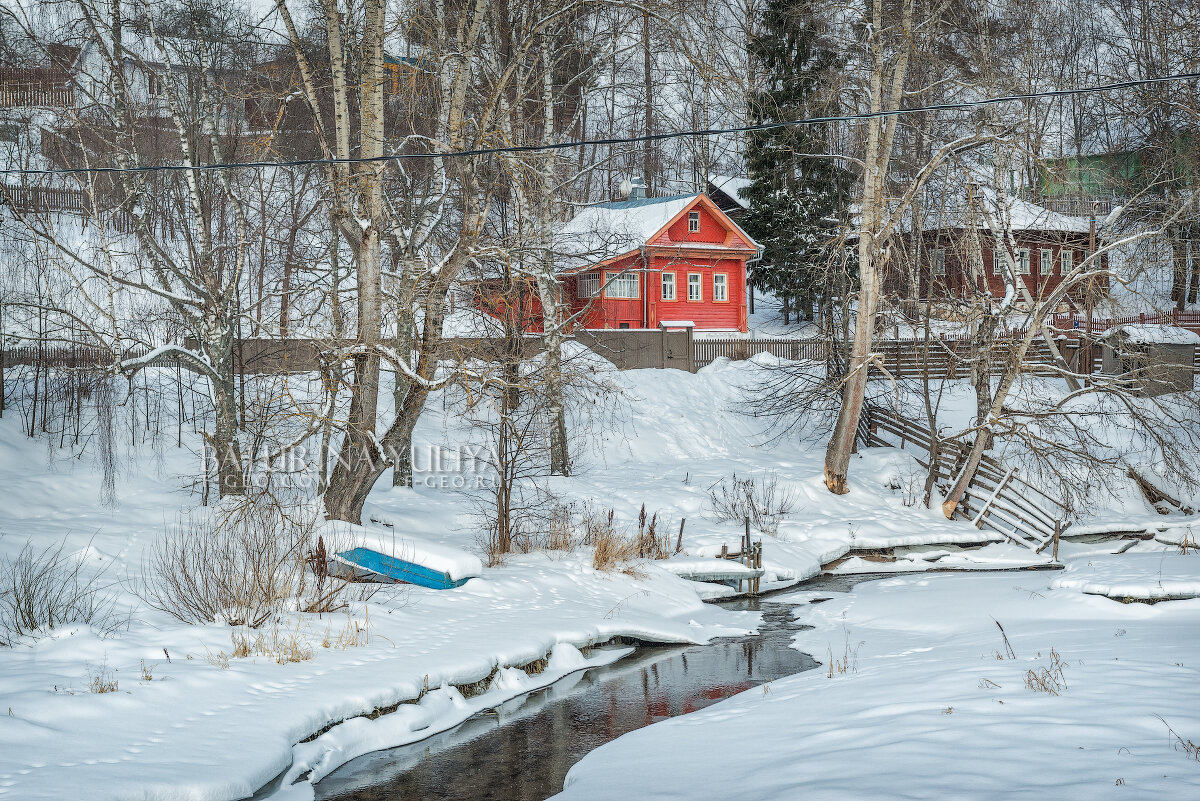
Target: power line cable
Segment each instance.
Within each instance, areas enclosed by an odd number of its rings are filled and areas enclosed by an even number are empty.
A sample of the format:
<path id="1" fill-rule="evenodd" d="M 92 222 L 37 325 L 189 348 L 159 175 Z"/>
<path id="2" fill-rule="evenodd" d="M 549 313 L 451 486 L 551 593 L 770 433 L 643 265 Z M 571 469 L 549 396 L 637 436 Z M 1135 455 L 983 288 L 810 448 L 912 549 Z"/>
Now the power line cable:
<path id="1" fill-rule="evenodd" d="M 50 175 L 161 172 L 193 170 L 206 171 L 225 169 L 282 168 L 309 166 L 327 166 L 442 158 L 457 158 L 504 154 L 563 150 L 588 146 L 637 144 L 689 137 L 713 136 L 771 130 L 796 126 L 861 121 L 893 117 L 925 112 L 968 110 L 1020 101 L 1057 98 L 1118 90 L 1178 81 L 1200 80 L 1200 72 L 1190 72 L 1143 79 L 1136 79 L 1086 87 L 1040 91 L 952 103 L 934 104 L 910 108 L 842 115 L 814 117 L 734 127 L 684 130 L 637 136 L 571 140 L 564 142 L 529 145 L 513 145 L 441 152 L 400 153 L 371 157 L 301 159 L 284 161 L 227 162 L 191 165 L 180 164 L 127 167 L 95 167 L 39 169 L 21 168 L 0 168 L 0 174 Z"/>

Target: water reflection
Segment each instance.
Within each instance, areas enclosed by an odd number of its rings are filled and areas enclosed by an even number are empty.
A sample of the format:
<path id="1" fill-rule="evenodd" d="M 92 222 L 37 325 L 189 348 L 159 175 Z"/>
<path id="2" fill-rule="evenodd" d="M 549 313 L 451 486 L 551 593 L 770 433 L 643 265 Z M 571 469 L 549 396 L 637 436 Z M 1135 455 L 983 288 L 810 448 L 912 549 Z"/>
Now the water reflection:
<path id="1" fill-rule="evenodd" d="M 619 735 L 667 718 L 695 711 L 762 683 L 816 667 L 812 658 L 789 647 L 792 633 L 799 628 L 791 619 L 792 605 L 761 601 L 764 620 L 760 635 L 722 641 L 706 646 L 648 648 L 614 665 L 575 674 L 553 686 L 510 701 L 492 713 L 477 716 L 453 730 L 415 744 L 370 754 L 347 764 L 316 785 L 317 798 L 364 801 L 391 799 L 458 799 L 510 801 L 540 801 L 560 791 L 568 769 L 588 752 Z M 760 601 L 743 601 L 727 605 L 739 609 L 760 609 Z"/>

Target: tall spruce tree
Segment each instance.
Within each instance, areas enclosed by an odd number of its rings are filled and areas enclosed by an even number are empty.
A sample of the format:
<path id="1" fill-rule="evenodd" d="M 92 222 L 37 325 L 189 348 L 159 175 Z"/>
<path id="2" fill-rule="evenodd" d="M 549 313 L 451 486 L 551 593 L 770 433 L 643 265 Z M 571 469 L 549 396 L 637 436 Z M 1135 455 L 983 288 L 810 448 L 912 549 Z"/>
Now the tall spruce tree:
<path id="1" fill-rule="evenodd" d="M 831 129 L 827 125 L 799 125 L 758 130 L 747 136 L 746 159 L 751 184 L 742 193 L 750 205 L 741 225 L 765 248 L 762 260 L 754 268 L 750 279 L 756 288 L 773 292 L 785 305 L 785 309 L 811 320 L 813 303 L 828 300 L 829 265 L 846 263 L 836 251 L 845 249 L 840 232 L 846 221 L 854 175 L 835 158 L 814 156 L 831 153 Z M 768 0 L 759 32 L 749 43 L 750 56 L 759 64 L 764 86 L 751 97 L 750 114 L 755 124 L 789 121 L 818 115 L 829 108 L 831 81 L 845 60 L 820 41 L 818 24 L 810 15 L 806 0 Z"/>

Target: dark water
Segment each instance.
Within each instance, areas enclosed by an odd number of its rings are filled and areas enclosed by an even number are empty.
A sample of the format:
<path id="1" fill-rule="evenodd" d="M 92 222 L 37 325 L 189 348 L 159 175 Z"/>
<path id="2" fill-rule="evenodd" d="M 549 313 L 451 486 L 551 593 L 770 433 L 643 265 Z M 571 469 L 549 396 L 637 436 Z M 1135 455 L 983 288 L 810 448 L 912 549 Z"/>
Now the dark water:
<path id="1" fill-rule="evenodd" d="M 561 791 L 567 771 L 588 752 L 620 735 L 664 719 L 695 711 L 735 694 L 770 681 L 817 667 L 813 658 L 790 647 L 792 633 L 801 628 L 792 621 L 793 604 L 774 603 L 768 598 L 723 603 L 726 608 L 763 612 L 760 635 L 719 640 L 707 646 L 649 647 L 615 664 L 575 674 L 546 689 L 516 698 L 491 713 L 478 715 L 453 730 L 410 745 L 366 755 L 344 765 L 315 786 L 317 799 L 372 801 L 408 799 L 461 799 L 475 801 L 541 801 Z M 803 589 L 844 591 L 863 578 L 842 577 L 804 584 Z"/>

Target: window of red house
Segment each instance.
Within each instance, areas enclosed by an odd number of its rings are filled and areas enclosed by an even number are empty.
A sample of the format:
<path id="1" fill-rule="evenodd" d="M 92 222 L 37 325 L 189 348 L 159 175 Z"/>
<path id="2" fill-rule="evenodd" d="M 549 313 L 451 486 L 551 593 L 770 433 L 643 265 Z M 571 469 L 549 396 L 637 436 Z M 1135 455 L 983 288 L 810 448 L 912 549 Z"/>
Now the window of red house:
<path id="1" fill-rule="evenodd" d="M 1065 249 L 1061 251 L 1061 275 L 1065 276 L 1068 275 L 1073 268 L 1074 264 L 1074 252 Z"/>
<path id="2" fill-rule="evenodd" d="M 576 282 L 576 289 L 578 298 L 591 298 L 596 296 L 599 292 L 599 274 L 595 273 L 589 273 L 577 277 Z"/>
<path id="3" fill-rule="evenodd" d="M 698 301 L 702 300 L 702 275 L 698 273 L 688 273 L 688 301 Z"/>
<path id="4" fill-rule="evenodd" d="M 728 302 L 728 282 L 727 275 L 723 274 L 713 274 L 713 300 L 716 302 Z"/>
<path id="5" fill-rule="evenodd" d="M 1040 267 L 1039 271 L 1041 276 L 1050 276 L 1053 272 L 1053 253 L 1051 249 L 1043 249 L 1040 252 Z"/>
<path id="6" fill-rule="evenodd" d="M 605 292 L 606 297 L 614 299 L 635 299 L 639 298 L 638 287 L 638 276 L 634 273 L 622 273 L 618 274 L 609 274 Z"/>
<path id="7" fill-rule="evenodd" d="M 1030 275 L 1030 266 L 1031 254 L 1029 248 L 1020 248 L 1018 251 L 1017 266 L 1019 275 Z"/>
<path id="8" fill-rule="evenodd" d="M 690 211 L 688 217 L 688 228 L 689 232 L 700 232 L 700 216 L 698 211 Z"/>
<path id="9" fill-rule="evenodd" d="M 661 275 L 661 299 L 665 301 L 676 301 L 676 275 L 672 272 L 663 272 Z"/>

